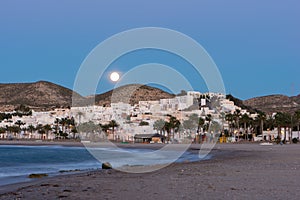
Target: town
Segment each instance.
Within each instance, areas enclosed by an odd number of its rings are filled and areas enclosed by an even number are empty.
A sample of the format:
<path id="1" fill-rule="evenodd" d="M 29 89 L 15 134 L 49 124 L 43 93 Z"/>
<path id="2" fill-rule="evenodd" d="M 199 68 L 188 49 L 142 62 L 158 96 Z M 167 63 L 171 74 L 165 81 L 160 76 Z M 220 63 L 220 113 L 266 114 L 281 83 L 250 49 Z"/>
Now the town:
<path id="1" fill-rule="evenodd" d="M 118 142 L 164 143 L 184 143 L 217 142 L 262 141 L 292 142 L 297 142 L 299 138 L 300 111 L 292 115 L 285 113 L 275 113 L 268 115 L 261 112 L 251 112 L 236 105 L 223 94 L 215 93 L 202 93 L 195 91 L 189 91 L 169 99 L 161 99 L 158 101 L 139 101 L 139 103 L 133 106 L 123 102 L 113 103 L 109 106 L 98 106 L 94 105 L 78 107 L 58 108 L 50 111 L 36 112 L 21 104 L 14 112 L 4 112 L 0 113 L 0 139 L 5 139 L 12 140 L 16 139 L 49 140 L 72 139 L 82 141 L 96 142 L 108 140 Z M 293 131 L 294 126 L 298 129 Z"/>

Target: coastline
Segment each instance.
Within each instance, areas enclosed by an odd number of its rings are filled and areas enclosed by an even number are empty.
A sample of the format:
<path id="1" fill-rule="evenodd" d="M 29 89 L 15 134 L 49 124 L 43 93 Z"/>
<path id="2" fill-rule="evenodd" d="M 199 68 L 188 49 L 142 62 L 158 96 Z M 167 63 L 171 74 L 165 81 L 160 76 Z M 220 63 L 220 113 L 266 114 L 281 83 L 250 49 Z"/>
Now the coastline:
<path id="1" fill-rule="evenodd" d="M 179 163 L 174 163 L 160 170 L 152 172 L 140 174 L 127 173 L 114 170 L 98 170 L 73 174 L 67 174 L 59 176 L 46 178 L 27 183 L 17 184 L 11 185 L 1 190 L 0 195 L 0 199 L 57 199 L 61 198 L 68 199 L 152 199 L 156 198 L 165 199 L 263 199 L 298 199 L 299 195 L 298 188 L 300 172 L 300 145 L 284 145 L 262 146 L 258 144 L 217 144 L 212 152 L 213 158 L 208 160 L 204 160 L 195 162 Z M 191 147 L 196 149 L 196 145 Z"/>
<path id="2" fill-rule="evenodd" d="M 8 145 L 31 146 L 42 146 L 55 145 L 75 147 L 84 147 L 84 146 L 81 142 L 69 141 L 52 141 L 34 140 L 0 140 L 0 145 Z"/>

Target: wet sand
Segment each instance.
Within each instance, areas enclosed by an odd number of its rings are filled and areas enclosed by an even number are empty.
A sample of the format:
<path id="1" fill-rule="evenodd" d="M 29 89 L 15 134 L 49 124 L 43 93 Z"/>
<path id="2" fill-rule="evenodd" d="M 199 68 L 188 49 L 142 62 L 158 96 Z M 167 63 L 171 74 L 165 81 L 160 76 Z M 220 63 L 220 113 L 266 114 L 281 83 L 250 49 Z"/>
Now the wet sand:
<path id="1" fill-rule="evenodd" d="M 246 143 L 248 144 L 217 144 L 211 154 L 213 158 L 209 160 L 186 163 L 174 163 L 160 170 L 152 172 L 140 174 L 127 173 L 114 170 L 102 170 L 42 179 L 32 182 L 12 185 L 3 187 L 0 191 L 0 199 L 115 199 L 300 199 L 300 145 L 298 144 L 265 146 Z M 193 151 L 201 146 L 196 145 L 192 145 Z M 140 149 L 140 145 L 126 145 L 132 147 L 136 146 Z"/>

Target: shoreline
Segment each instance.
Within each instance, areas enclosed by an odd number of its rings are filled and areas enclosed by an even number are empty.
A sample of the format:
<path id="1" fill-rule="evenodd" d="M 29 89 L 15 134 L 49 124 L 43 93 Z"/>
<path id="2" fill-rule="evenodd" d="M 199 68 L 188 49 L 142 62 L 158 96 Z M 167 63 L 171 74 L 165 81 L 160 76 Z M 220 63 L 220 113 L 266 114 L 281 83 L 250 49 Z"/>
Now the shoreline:
<path id="1" fill-rule="evenodd" d="M 113 143 L 93 143 L 85 145 L 85 144 L 79 142 L 67 141 L 55 141 L 57 142 L 49 141 L 40 141 L 42 140 L 34 141 L 18 141 L 0 141 L 0 146 L 21 147 L 47 147 L 49 148 L 58 146 L 64 148 L 78 148 L 76 147 L 83 148 L 114 148 L 114 147 L 122 149 L 127 149 L 130 153 L 130 150 L 151 150 L 151 152 L 163 148 L 167 144 L 135 144 Z M 27 174 L 20 175 L 1 178 L 0 187 L 6 186 L 7 185 L 30 182 L 36 180 L 27 177 L 31 174 L 45 174 L 49 177 L 53 177 L 60 176 L 64 173 L 65 174 L 71 174 L 75 172 L 78 173 L 97 170 L 101 169 L 101 162 L 97 167 L 89 168 L 77 168 L 73 170 L 65 170 L 63 169 L 59 171 L 53 172 L 37 172 L 39 173 L 33 171 Z M 209 158 L 198 158 L 197 153 L 197 149 L 190 148 L 189 149 L 187 145 L 187 151 L 191 156 L 184 157 L 175 161 L 177 163 L 189 161 L 190 162 L 194 162 L 198 160 L 211 159 Z M 157 166 L 164 166 L 169 164 L 153 164 L 153 165 L 149 163 L 133 165 L 129 165 L 125 163 L 123 166 L 115 166 L 115 170 L 127 171 L 134 166 L 138 166 L 142 168 L 152 167 Z M 166 151 L 171 151 L 182 150 L 182 149 L 175 147 L 176 145 L 172 148 Z"/>
<path id="2" fill-rule="evenodd" d="M 0 141 L 0 147 L 2 146 L 37 147 L 43 147 L 60 146 L 66 148 L 73 147 L 90 148 L 79 142 L 72 142 L 60 141 L 56 142 L 50 141 L 40 141 L 42 140 L 34 141 L 18 141 Z M 46 179 L 47 178 L 73 174 L 89 172 L 101 170 L 101 164 L 96 168 L 91 168 L 83 169 L 79 168 L 74 170 L 62 170 L 55 172 L 47 173 L 49 172 L 42 172 L 42 174 L 46 174 L 47 176 L 40 179 Z M 154 150 L 160 149 L 167 144 L 131 144 L 113 143 L 117 148 L 128 149 Z M 13 185 L 32 183 L 39 179 L 31 179 L 27 177 L 31 174 L 35 174 L 35 171 L 25 175 L 6 177 L 8 182 L 12 182 L 5 184 L 0 184 L 0 187 L 5 187 Z M 175 161 L 175 163 L 189 162 L 193 162 L 211 159 L 211 155 L 204 158 L 197 158 L 198 148 L 193 147 L 185 150 L 195 155 L 192 158 L 188 157 L 188 158 Z M 139 168 L 141 169 L 146 168 L 150 168 L 169 165 L 170 164 L 155 164 L 151 165 L 147 164 L 143 165 L 126 165 L 115 167 L 115 170 L 120 171 L 127 171 L 132 169 L 130 168 Z M 92 149 L 94 147 L 100 147 L 97 145 L 101 145 L 101 148 L 110 147 L 111 144 L 99 144 L 90 144 Z M 176 151 L 178 148 L 173 148 L 167 151 Z M 3 178 L 2 183 L 6 182 Z M 40 172 L 36 174 L 41 174 Z M 1 195 L 1 188 L 0 193 Z"/>
<path id="3" fill-rule="evenodd" d="M 211 153 L 212 159 L 194 162 L 178 163 L 173 163 L 166 167 L 156 171 L 141 174 L 127 173 L 114 170 L 97 170 L 72 174 L 67 174 L 45 178 L 27 183 L 11 185 L 5 189 L 0 190 L 0 199 L 57 199 L 61 198 L 68 199 L 151 199 L 155 198 L 166 199 L 261 199 L 298 199 L 299 195 L 298 189 L 300 173 L 300 144 L 263 146 L 258 144 L 217 144 Z M 197 149 L 197 145 L 190 148 Z"/>
<path id="4" fill-rule="evenodd" d="M 99 168 L 100 169 L 81 170 L 74 172 L 68 172 L 58 173 L 55 175 L 51 175 L 46 177 L 40 178 L 36 178 L 28 181 L 3 185 L 0 188 L 0 198 L 6 195 L 13 194 L 17 191 L 21 189 L 25 189 L 39 184 L 43 185 L 49 181 L 54 181 L 58 179 L 68 179 L 68 177 L 85 176 L 89 176 L 92 174 L 102 175 L 116 173 L 123 173 L 127 174 L 127 172 L 120 171 L 123 169 L 130 168 L 132 169 L 137 168 L 135 169 L 144 168 L 149 168 L 162 165 L 163 166 L 165 164 L 157 164 L 155 165 L 132 166 L 123 166 L 119 168 L 115 169 L 111 169 L 107 170 Z M 216 157 L 221 156 L 221 153 L 215 151 L 219 150 L 213 149 L 212 150 L 211 154 L 208 159 L 203 159 L 196 161 L 186 162 L 188 161 L 180 162 L 168 163 L 166 167 L 188 164 L 189 163 L 195 163 L 207 161 L 212 160 Z M 122 146 L 125 148 L 141 149 L 145 144 L 136 146 L 132 145 L 128 146 L 129 145 Z M 159 144 L 161 146 L 155 146 L 155 144 L 150 144 L 147 149 L 155 149 L 163 147 L 163 145 Z M 41 146 L 41 144 L 31 145 L 36 143 L 27 142 L 20 145 L 33 146 Z M 193 147 L 186 150 L 191 152 L 196 153 L 195 151 L 198 151 L 198 148 Z M 66 143 L 67 147 L 77 147 L 77 145 L 73 146 L 72 143 Z M 10 145 L 14 145 L 18 146 L 18 143 L 8 144 Z M 150 172 L 140 173 L 138 174 L 146 174 Z M 57 145 L 58 144 L 49 143 L 53 145 Z M 46 142 L 47 146 L 50 144 Z M 4 144 L 0 144 L 0 146 Z"/>
<path id="5" fill-rule="evenodd" d="M 81 142 L 69 141 L 53 141 L 35 140 L 0 140 L 0 146 L 3 145 L 8 145 L 33 146 L 44 146 L 57 145 L 69 147 L 84 147 L 82 143 Z"/>

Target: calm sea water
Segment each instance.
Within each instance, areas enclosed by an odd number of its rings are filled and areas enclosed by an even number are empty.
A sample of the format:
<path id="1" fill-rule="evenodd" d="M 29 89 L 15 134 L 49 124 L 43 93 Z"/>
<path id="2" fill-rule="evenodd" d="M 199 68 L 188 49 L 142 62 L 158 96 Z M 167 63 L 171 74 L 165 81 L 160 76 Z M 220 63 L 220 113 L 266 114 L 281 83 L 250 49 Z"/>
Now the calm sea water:
<path id="1" fill-rule="evenodd" d="M 50 175 L 54 175 L 58 173 L 62 170 L 73 170 L 78 169 L 82 170 L 89 169 L 95 169 L 101 166 L 99 162 L 86 150 L 80 147 L 72 147 L 50 146 L 0 146 L 0 185 L 4 185 L 22 181 L 27 181 L 30 179 L 26 178 L 29 174 L 36 173 L 46 173 Z"/>
<path id="2" fill-rule="evenodd" d="M 26 146 L 4 145 L 0 145 L 0 186 L 20 182 L 30 181 L 27 175 L 34 173 L 46 173 L 51 176 L 60 174 L 60 171 L 65 170 L 89 170 L 101 168 L 101 162 L 94 158 L 86 148 L 82 147 L 45 146 Z M 169 153 L 165 155 L 158 155 L 154 153 L 154 150 L 146 149 L 120 149 L 96 148 L 92 150 L 93 154 L 97 156 L 99 160 L 108 161 L 114 166 L 117 167 L 125 165 L 148 165 L 166 163 L 170 162 L 169 158 L 171 154 Z M 185 152 L 177 161 L 178 162 L 186 161 L 187 160 L 192 161 L 201 160 L 197 154 L 193 154 L 189 152 Z M 136 155 L 133 158 L 132 155 Z"/>

